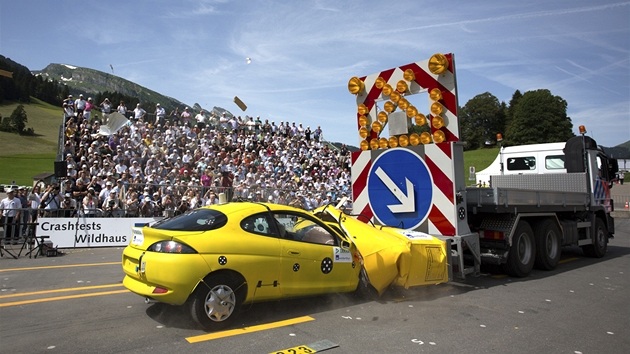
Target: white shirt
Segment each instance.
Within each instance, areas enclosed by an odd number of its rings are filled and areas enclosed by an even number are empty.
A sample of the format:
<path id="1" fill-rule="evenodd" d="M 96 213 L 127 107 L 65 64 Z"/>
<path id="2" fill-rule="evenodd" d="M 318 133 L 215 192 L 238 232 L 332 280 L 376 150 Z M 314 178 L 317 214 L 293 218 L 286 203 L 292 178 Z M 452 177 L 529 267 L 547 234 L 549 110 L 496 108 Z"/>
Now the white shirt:
<path id="1" fill-rule="evenodd" d="M 0 210 L 4 210 L 2 215 L 8 217 L 15 217 L 18 211 L 18 210 L 15 209 L 19 209 L 22 207 L 21 202 L 19 198 L 15 197 L 12 199 L 10 199 L 7 197 L 0 201 Z"/>

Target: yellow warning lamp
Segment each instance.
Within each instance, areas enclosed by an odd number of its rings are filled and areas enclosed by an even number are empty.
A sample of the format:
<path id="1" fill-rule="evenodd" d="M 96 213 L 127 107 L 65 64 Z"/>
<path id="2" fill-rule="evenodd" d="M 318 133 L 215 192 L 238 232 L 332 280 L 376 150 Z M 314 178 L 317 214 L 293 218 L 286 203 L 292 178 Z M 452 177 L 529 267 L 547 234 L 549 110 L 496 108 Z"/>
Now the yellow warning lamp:
<path id="1" fill-rule="evenodd" d="M 433 102 L 435 103 L 432 103 L 430 108 L 431 112 L 434 116 L 440 115 L 443 113 L 444 109 L 441 103 L 437 102 Z"/>
<path id="2" fill-rule="evenodd" d="M 405 147 L 409 145 L 409 137 L 406 135 L 401 135 L 398 139 L 399 144 L 401 147 Z"/>
<path id="3" fill-rule="evenodd" d="M 407 81 L 401 80 L 397 82 L 396 87 L 396 91 L 400 93 L 404 93 L 408 90 L 408 86 L 406 82 Z"/>
<path id="4" fill-rule="evenodd" d="M 437 75 L 441 74 L 448 70 L 449 64 L 447 58 L 443 54 L 437 53 L 432 56 L 429 60 L 428 66 L 430 71 L 434 74 Z"/>
<path id="5" fill-rule="evenodd" d="M 402 110 L 404 111 L 405 110 L 409 107 L 409 101 L 403 97 L 399 100 L 398 105 L 398 107 Z"/>
<path id="6" fill-rule="evenodd" d="M 374 132 L 379 133 L 382 129 L 382 125 L 377 121 L 376 121 L 372 123 L 371 127 Z"/>
<path id="7" fill-rule="evenodd" d="M 415 80 L 415 74 L 412 69 L 408 69 L 404 71 L 403 75 L 403 79 L 410 82 Z"/>
<path id="8" fill-rule="evenodd" d="M 367 126 L 368 122 L 367 117 L 365 115 L 361 115 L 358 119 L 358 122 L 361 127 Z"/>
<path id="9" fill-rule="evenodd" d="M 386 84 L 383 86 L 382 93 L 385 96 L 390 96 L 393 90 L 393 89 L 390 84 Z"/>
<path id="10" fill-rule="evenodd" d="M 364 82 L 357 77 L 353 77 L 349 80 L 348 85 L 348 89 L 351 94 L 358 94 L 365 90 L 364 89 L 365 87 Z"/>
<path id="11" fill-rule="evenodd" d="M 442 100 L 443 97 L 440 89 L 435 88 L 431 90 L 429 94 L 431 100 L 435 101 L 439 101 Z"/>
<path id="12" fill-rule="evenodd" d="M 583 135 L 586 134 L 587 131 L 584 125 L 580 125 L 579 128 L 579 133 Z"/>
<path id="13" fill-rule="evenodd" d="M 440 130 L 436 130 L 433 134 L 433 139 L 435 143 L 441 143 L 445 141 L 446 137 L 444 132 Z"/>
<path id="14" fill-rule="evenodd" d="M 359 119 L 359 125 L 363 127 L 365 127 L 367 124 L 367 117 L 365 116 L 360 116 Z"/>
<path id="15" fill-rule="evenodd" d="M 369 134 L 369 130 L 365 127 L 363 127 L 359 129 L 359 134 L 362 139 L 366 139 Z"/>
<path id="16" fill-rule="evenodd" d="M 371 150 L 375 150 L 379 149 L 379 140 L 377 139 L 371 139 L 369 143 Z"/>
<path id="17" fill-rule="evenodd" d="M 427 145 L 425 144 L 429 144 L 432 142 L 431 135 L 431 134 L 427 132 L 422 132 L 420 136 L 420 141 L 421 143 Z"/>
<path id="18" fill-rule="evenodd" d="M 503 140 L 502 135 L 503 134 L 498 133 L 497 135 L 496 133 L 496 138 L 497 142 L 501 142 Z"/>
<path id="19" fill-rule="evenodd" d="M 390 100 L 395 103 L 398 103 L 402 96 L 397 91 L 393 91 L 390 95 Z"/>
<path id="20" fill-rule="evenodd" d="M 379 139 L 379 147 L 383 149 L 387 148 L 388 146 L 388 140 L 386 138 L 383 138 Z"/>
<path id="21" fill-rule="evenodd" d="M 368 140 L 362 140 L 360 143 L 360 149 L 364 151 L 368 150 L 370 146 L 370 144 L 366 141 Z"/>
<path id="22" fill-rule="evenodd" d="M 393 112 L 396 108 L 396 106 L 390 101 L 386 101 L 384 105 L 384 110 L 388 113 L 389 113 Z"/>
<path id="23" fill-rule="evenodd" d="M 417 146 L 421 141 L 420 136 L 416 133 L 412 133 L 409 138 L 409 142 L 410 142 L 412 146 Z"/>
<path id="24" fill-rule="evenodd" d="M 444 119 L 440 116 L 434 116 L 432 120 L 432 126 L 436 129 L 441 129 L 444 125 Z"/>
<path id="25" fill-rule="evenodd" d="M 382 77 L 378 77 L 375 81 L 375 86 L 379 89 L 383 89 L 384 85 L 385 87 L 386 82 Z"/>
<path id="26" fill-rule="evenodd" d="M 391 138 L 390 136 L 388 143 L 390 148 L 394 148 L 398 146 L 398 138 L 396 136 L 392 136 Z"/>
<path id="27" fill-rule="evenodd" d="M 388 114 L 384 111 L 382 111 L 378 113 L 377 117 L 378 121 L 384 124 L 385 123 L 388 121 Z"/>
<path id="28" fill-rule="evenodd" d="M 361 115 L 366 115 L 369 111 L 366 105 L 364 104 L 360 104 L 358 107 L 358 113 Z"/>
<path id="29" fill-rule="evenodd" d="M 406 110 L 406 116 L 409 118 L 414 118 L 418 113 L 418 111 L 415 106 L 411 105 L 409 105 Z"/>
<path id="30" fill-rule="evenodd" d="M 427 122 L 426 116 L 424 114 L 420 113 L 418 113 L 415 117 L 415 124 L 418 126 L 424 126 Z"/>

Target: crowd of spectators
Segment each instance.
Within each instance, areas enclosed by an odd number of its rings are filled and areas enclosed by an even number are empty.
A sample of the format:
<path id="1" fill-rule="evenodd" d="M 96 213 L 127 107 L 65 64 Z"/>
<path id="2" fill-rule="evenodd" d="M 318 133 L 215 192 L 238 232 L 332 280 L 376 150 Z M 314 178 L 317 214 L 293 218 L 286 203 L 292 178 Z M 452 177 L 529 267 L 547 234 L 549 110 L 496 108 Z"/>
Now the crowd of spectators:
<path id="1" fill-rule="evenodd" d="M 106 99 L 98 106 L 81 96 L 76 101 L 70 96 L 64 103 L 65 139 L 63 153 L 67 166 L 67 176 L 60 185 L 42 186 L 38 197 L 43 214 L 62 213 L 66 216 L 74 216 L 77 212 L 90 216 L 172 216 L 197 207 L 218 203 L 220 194 L 225 195 L 227 201 L 243 200 L 286 204 L 309 210 L 327 204 L 336 204 L 343 196 L 351 197 L 350 155 L 344 144 L 339 150 L 324 142 L 321 127 L 314 130 L 294 122 L 271 122 L 252 117 L 233 116 L 228 113 L 194 112 L 187 106 L 181 113 L 177 108 L 168 114 L 158 103 L 153 113 L 148 113 L 138 105 L 131 111 L 121 101 L 117 108 Z M 129 122 L 114 134 L 106 136 L 99 133 L 101 125 L 106 123 L 111 112 L 118 112 L 129 118 Z M 345 207 L 352 208 L 350 199 Z"/>

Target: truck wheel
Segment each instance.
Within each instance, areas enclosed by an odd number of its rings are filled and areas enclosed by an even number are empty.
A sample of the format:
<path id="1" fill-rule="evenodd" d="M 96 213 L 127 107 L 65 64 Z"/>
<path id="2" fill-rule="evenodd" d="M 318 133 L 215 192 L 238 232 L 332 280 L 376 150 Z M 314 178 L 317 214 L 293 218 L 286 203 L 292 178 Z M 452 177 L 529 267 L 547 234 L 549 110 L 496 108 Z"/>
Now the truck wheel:
<path id="1" fill-rule="evenodd" d="M 531 271 L 534 265 L 536 251 L 534 234 L 528 222 L 520 220 L 515 233 L 512 239 L 512 244 L 510 248 L 507 261 L 504 266 L 505 271 L 511 276 L 518 277 L 526 277 Z"/>
<path id="2" fill-rule="evenodd" d="M 205 329 L 209 330 L 222 328 L 228 325 L 234 317 L 233 314 L 240 307 L 244 297 L 244 292 L 239 290 L 240 283 L 232 277 L 225 275 L 210 275 L 199 284 L 191 296 L 190 307 L 191 317 L 200 325 Z"/>
<path id="3" fill-rule="evenodd" d="M 583 251 L 587 256 L 595 258 L 600 258 L 604 256 L 607 250 L 608 236 L 608 232 L 607 228 L 602 219 L 598 218 L 596 220 L 595 231 L 593 237 L 593 244 L 584 246 L 582 247 Z"/>
<path id="4" fill-rule="evenodd" d="M 555 222 L 549 219 L 546 219 L 537 224 L 535 233 L 536 245 L 536 250 L 535 267 L 544 270 L 551 270 L 555 269 L 560 259 L 561 253 L 561 231 Z"/>

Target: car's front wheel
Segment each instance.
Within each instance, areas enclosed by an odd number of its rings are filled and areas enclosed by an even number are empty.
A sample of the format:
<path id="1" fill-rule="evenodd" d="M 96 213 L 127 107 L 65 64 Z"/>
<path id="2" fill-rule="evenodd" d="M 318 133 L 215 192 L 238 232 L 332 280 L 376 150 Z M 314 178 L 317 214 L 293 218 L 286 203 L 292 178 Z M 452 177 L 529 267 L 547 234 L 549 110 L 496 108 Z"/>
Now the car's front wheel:
<path id="1" fill-rule="evenodd" d="M 229 325 L 235 314 L 244 299 L 243 292 L 240 288 L 243 284 L 234 277 L 227 275 L 220 274 L 218 275 L 210 275 L 199 284 L 191 296 L 190 309 L 192 318 L 205 329 L 219 329 Z"/>

